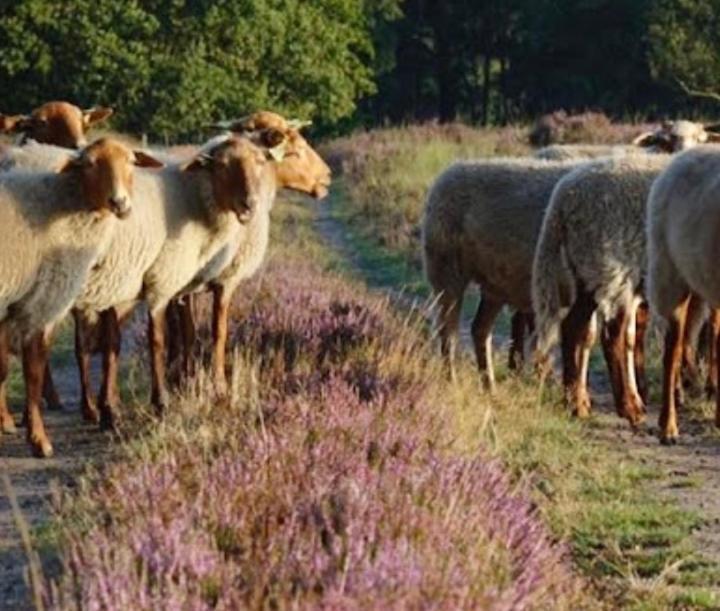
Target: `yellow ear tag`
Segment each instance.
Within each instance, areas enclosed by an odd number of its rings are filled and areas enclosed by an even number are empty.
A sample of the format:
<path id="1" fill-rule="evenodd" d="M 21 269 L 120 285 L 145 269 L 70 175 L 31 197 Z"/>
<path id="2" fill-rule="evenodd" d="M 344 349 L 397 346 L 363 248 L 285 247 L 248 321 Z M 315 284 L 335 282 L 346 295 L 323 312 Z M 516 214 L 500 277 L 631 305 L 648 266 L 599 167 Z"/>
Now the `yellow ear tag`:
<path id="1" fill-rule="evenodd" d="M 267 150 L 271 156 L 276 162 L 280 162 L 284 159 L 286 151 L 286 143 L 284 142 L 274 147 Z"/>

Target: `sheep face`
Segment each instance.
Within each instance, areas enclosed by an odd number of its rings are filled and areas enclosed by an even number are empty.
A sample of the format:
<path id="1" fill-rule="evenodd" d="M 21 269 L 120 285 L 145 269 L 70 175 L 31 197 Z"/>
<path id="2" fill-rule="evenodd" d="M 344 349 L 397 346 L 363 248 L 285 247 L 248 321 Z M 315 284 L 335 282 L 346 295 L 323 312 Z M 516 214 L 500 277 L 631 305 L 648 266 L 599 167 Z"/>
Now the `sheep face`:
<path id="1" fill-rule="evenodd" d="M 22 133 L 24 137 L 42 143 L 71 148 L 79 148 L 87 144 L 85 133 L 90 126 L 107 118 L 113 113 L 113 109 L 100 107 L 84 110 L 66 102 L 48 102 L 34 110 L 30 115 L 2 116 L 0 123 L 0 131 L 8 133 Z"/>
<path id="2" fill-rule="evenodd" d="M 109 212 L 114 214 L 119 218 L 125 218 L 130 214 L 132 207 L 133 170 L 135 166 L 139 167 L 160 168 L 163 164 L 141 151 L 132 151 L 120 142 L 106 138 L 102 138 L 83 149 L 63 166 L 59 172 L 75 174 L 80 180 L 88 208 L 102 213 Z"/>
<path id="3" fill-rule="evenodd" d="M 274 146 L 267 138 L 275 138 L 277 131 L 284 135 L 284 157 L 277 167 L 278 187 L 285 188 L 308 194 L 318 199 L 324 198 L 327 194 L 331 179 L 331 170 L 316 151 L 308 143 L 300 133 L 301 128 L 311 123 L 307 121 L 288 120 L 278 114 L 268 111 L 260 111 L 246 117 L 217 125 L 231 131 L 252 137 L 262 146 Z"/>
<path id="4" fill-rule="evenodd" d="M 329 167 L 320 156 L 296 129 L 290 129 L 285 132 L 286 141 L 284 158 L 277 167 L 278 186 L 308 194 L 317 199 L 321 199 L 327 196 L 331 180 L 331 171 Z"/>
<path id="5" fill-rule="evenodd" d="M 230 137 L 210 150 L 202 153 L 184 167 L 184 171 L 207 171 L 210 175 L 214 201 L 219 209 L 235 213 L 240 223 L 247 223 L 259 203 L 264 175 L 269 161 L 266 151 L 244 138 Z"/>
<path id="6" fill-rule="evenodd" d="M 709 142 L 716 142 L 720 140 L 718 134 L 713 133 L 714 126 L 707 126 L 687 120 L 665 121 L 660 128 L 653 132 L 648 132 L 637 137 L 632 143 L 647 148 L 651 147 L 666 153 L 673 153 L 689 149 L 695 146 Z"/>

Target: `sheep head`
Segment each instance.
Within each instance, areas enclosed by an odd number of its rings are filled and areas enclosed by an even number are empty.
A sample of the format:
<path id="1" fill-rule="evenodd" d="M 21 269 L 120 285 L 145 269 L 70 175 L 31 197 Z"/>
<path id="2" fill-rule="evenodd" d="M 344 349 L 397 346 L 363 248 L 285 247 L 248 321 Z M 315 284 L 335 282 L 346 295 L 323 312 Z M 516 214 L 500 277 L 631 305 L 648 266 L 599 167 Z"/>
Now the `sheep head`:
<path id="1" fill-rule="evenodd" d="M 298 130 L 311 124 L 311 121 L 288 120 L 276 113 L 268 111 L 260 111 L 246 117 L 221 123 L 215 126 L 240 134 L 249 135 L 255 134 L 260 137 L 267 130 L 274 130 L 283 134 L 285 139 L 284 158 L 277 166 L 278 188 L 285 188 L 308 194 L 318 199 L 324 198 L 327 194 L 331 179 L 331 170 L 321 157 L 309 144 Z"/>
<path id="2" fill-rule="evenodd" d="M 89 145 L 71 157 L 59 171 L 66 174 L 73 174 L 80 180 L 87 205 L 93 211 L 114 213 L 118 218 L 125 218 L 130 214 L 132 207 L 133 167 L 158 168 L 163 167 L 163 163 L 141 151 L 134 151 L 118 141 L 108 138 L 102 138 Z"/>
<path id="3" fill-rule="evenodd" d="M 85 135 L 88 128 L 113 114 L 113 110 L 109 108 L 99 107 L 83 110 L 72 104 L 65 102 L 58 101 L 46 103 L 32 111 L 30 115 L 0 116 L 0 131 L 8 133 L 22 133 L 25 139 L 32 139 L 40 143 L 51 144 L 68 148 L 79 148 L 85 146 L 87 142 Z"/>
<path id="4" fill-rule="evenodd" d="M 645 148 L 653 148 L 661 152 L 672 153 L 688 149 L 698 145 L 710 142 L 720 142 L 720 134 L 714 133 L 720 126 L 710 125 L 706 126 L 702 124 L 684 120 L 666 121 L 659 128 L 652 132 L 645 132 L 633 140 L 633 144 Z"/>
<path id="5" fill-rule="evenodd" d="M 260 147 L 246 138 L 231 136 L 217 142 L 212 142 L 209 148 L 204 149 L 189 162 L 182 167 L 183 172 L 204 171 L 209 172 L 214 200 L 219 209 L 235 213 L 240 223 L 248 223 L 260 200 L 266 167 L 275 156 L 282 155 L 278 149 L 271 154 L 267 148 Z"/>

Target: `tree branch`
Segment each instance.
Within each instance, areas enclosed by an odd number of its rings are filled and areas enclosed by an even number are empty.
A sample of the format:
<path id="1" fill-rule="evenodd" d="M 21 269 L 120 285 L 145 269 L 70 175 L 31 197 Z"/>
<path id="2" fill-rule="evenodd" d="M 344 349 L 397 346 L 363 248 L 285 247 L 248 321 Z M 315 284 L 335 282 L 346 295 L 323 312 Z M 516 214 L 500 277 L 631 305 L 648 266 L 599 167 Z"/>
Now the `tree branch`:
<path id="1" fill-rule="evenodd" d="M 715 101 L 720 102 L 720 94 L 715 92 L 709 91 L 703 91 L 690 89 L 686 83 L 678 77 L 674 77 L 676 82 L 686 95 L 693 97 L 697 97 L 715 100 Z"/>

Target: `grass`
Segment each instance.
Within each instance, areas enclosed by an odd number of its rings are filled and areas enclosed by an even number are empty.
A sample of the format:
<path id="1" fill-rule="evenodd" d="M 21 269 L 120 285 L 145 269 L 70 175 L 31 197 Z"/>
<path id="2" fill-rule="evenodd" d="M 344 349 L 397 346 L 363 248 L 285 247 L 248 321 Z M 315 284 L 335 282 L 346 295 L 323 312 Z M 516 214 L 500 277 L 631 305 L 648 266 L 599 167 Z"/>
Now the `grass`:
<path id="1" fill-rule="evenodd" d="M 348 196 L 344 213 L 348 225 L 362 238 L 381 248 L 381 252 L 388 251 L 398 255 L 411 267 L 420 268 L 418 241 L 419 237 L 419 225 L 425 193 L 434 178 L 454 160 L 499 155 L 517 155 L 527 153 L 530 148 L 524 143 L 525 135 L 520 129 L 512 128 L 479 130 L 455 124 L 441 126 L 429 123 L 428 125 L 377 130 L 334 141 L 324 147 L 323 152 L 337 171 L 342 173 L 344 189 Z"/>

